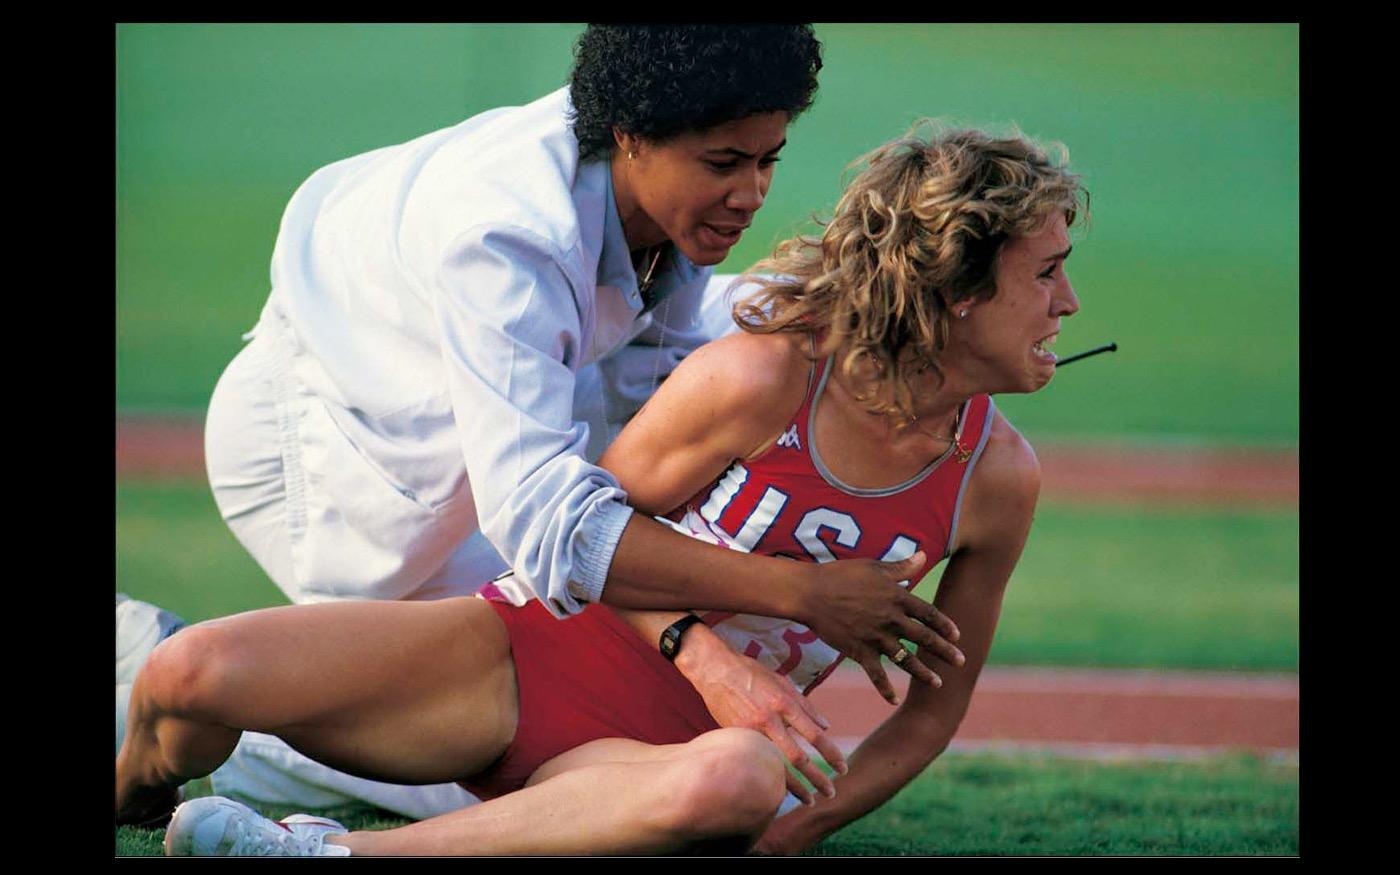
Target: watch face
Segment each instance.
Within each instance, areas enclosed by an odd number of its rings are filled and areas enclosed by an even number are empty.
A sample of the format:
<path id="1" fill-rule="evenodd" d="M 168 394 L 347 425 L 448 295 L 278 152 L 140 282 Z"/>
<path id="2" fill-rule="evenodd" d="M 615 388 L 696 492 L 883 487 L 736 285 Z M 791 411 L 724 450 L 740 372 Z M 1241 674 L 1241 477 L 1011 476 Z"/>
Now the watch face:
<path id="1" fill-rule="evenodd" d="M 676 649 L 676 638 L 669 628 L 662 642 L 662 647 L 664 655 L 672 655 Z"/>

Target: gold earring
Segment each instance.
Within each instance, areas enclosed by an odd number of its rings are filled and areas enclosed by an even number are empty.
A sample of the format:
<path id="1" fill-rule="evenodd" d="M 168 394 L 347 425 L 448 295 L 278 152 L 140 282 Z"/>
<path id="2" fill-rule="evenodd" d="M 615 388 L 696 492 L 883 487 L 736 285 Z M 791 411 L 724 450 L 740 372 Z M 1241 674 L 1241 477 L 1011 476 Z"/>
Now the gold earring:
<path id="1" fill-rule="evenodd" d="M 959 318 L 966 318 L 968 314 L 968 310 L 964 309 L 959 312 Z"/>
<path id="2" fill-rule="evenodd" d="M 635 159 L 635 153 L 630 150 L 627 153 L 628 161 Z"/>

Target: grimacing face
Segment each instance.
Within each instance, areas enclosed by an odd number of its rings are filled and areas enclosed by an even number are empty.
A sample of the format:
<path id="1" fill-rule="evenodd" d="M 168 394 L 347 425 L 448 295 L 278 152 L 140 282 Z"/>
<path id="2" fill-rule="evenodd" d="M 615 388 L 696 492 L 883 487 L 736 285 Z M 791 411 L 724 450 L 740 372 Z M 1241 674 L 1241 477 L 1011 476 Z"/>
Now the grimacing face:
<path id="1" fill-rule="evenodd" d="M 713 265 L 723 261 L 765 201 L 780 150 L 785 144 L 789 117 L 784 111 L 747 116 L 701 131 L 687 132 L 657 143 L 627 134 L 618 134 L 618 149 L 613 155 L 614 178 L 626 184 L 619 186 L 619 205 L 629 246 L 636 249 L 669 240 L 696 265 Z"/>
<path id="2" fill-rule="evenodd" d="M 1072 251 L 1065 214 L 1056 211 L 1035 234 L 1008 239 L 998 254 L 996 293 L 991 298 L 954 307 L 953 327 L 969 360 L 968 368 L 983 391 L 1032 393 L 1047 384 L 1054 375 L 1056 356 L 1050 349 L 1059 334 L 1061 320 L 1077 312 L 1080 304 L 1063 266 Z M 964 320 L 955 314 L 963 305 L 970 311 Z"/>

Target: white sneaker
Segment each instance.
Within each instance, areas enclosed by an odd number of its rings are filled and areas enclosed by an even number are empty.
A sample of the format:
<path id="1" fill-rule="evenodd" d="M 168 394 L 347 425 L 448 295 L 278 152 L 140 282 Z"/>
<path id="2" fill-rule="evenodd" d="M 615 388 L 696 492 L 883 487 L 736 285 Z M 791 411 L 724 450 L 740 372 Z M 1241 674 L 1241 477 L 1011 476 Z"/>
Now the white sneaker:
<path id="1" fill-rule="evenodd" d="M 281 821 L 273 821 L 241 803 L 221 797 L 211 796 L 187 801 L 176 808 L 166 832 L 164 848 L 166 856 L 350 856 L 349 847 L 324 842 L 327 836 L 347 833 L 348 829 L 334 820 L 302 814 L 293 815 Z"/>

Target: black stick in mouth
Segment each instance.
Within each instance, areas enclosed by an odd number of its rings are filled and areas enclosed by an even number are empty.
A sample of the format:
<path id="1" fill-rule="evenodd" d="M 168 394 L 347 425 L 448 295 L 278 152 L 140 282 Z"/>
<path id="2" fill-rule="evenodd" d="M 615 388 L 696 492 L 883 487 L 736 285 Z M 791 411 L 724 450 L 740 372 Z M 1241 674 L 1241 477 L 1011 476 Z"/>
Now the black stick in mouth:
<path id="1" fill-rule="evenodd" d="M 1116 352 L 1118 347 L 1115 341 L 1095 348 L 1057 361 L 1056 366 L 1057 368 L 1076 361 L 1095 355 L 1106 352 Z"/>

